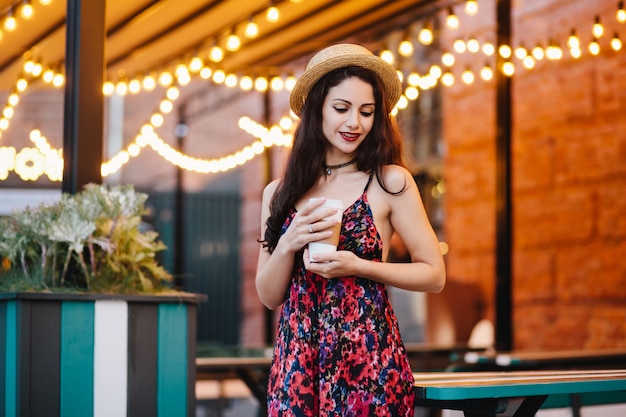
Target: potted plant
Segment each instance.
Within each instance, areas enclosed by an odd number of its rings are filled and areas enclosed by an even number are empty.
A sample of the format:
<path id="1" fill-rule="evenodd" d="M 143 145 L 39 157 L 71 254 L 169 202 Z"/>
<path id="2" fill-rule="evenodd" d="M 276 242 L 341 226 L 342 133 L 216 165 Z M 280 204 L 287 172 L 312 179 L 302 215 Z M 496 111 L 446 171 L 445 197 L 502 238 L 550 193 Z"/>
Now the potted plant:
<path id="1" fill-rule="evenodd" d="M 195 373 L 196 305 L 206 297 L 175 290 L 172 286 L 172 276 L 158 263 L 157 253 L 165 249 L 156 232 L 143 229 L 142 223 L 147 195 L 135 191 L 132 186 L 113 186 L 89 184 L 77 195 L 65 195 L 57 202 L 19 210 L 0 220 L 0 405 L 5 416 L 98 415 L 145 415 L 192 416 L 195 412 Z"/>

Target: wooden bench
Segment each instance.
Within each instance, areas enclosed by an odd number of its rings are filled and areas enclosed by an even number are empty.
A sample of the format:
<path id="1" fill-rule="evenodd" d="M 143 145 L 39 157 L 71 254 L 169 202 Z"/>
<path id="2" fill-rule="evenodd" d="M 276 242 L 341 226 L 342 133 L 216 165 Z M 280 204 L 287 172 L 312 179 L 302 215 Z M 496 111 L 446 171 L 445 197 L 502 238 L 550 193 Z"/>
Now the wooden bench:
<path id="1" fill-rule="evenodd" d="M 477 417 L 494 416 L 505 413 L 517 417 L 529 417 L 534 415 L 550 396 L 583 396 L 593 394 L 605 394 L 603 402 L 611 403 L 626 402 L 626 370 L 548 371 L 470 372 L 439 372 L 415 373 L 415 405 L 429 408 L 462 410 L 466 417 Z"/>

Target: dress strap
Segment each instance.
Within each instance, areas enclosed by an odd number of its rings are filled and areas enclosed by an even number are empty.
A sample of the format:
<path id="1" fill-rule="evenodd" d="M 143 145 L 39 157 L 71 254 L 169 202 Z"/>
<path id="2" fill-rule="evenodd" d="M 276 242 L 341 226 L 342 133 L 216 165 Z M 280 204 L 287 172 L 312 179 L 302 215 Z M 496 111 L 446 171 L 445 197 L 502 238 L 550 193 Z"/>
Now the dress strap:
<path id="1" fill-rule="evenodd" d="M 371 182 L 374 175 L 374 170 L 372 170 L 369 175 L 368 181 L 367 182 L 364 188 L 363 192 L 364 194 L 367 190 Z"/>

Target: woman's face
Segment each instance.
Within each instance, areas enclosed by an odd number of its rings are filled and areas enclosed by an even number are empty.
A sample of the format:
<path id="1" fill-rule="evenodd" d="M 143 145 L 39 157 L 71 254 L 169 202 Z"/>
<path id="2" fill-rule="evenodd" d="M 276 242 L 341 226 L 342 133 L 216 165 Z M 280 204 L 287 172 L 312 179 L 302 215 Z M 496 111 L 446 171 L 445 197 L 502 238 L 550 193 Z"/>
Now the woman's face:
<path id="1" fill-rule="evenodd" d="M 322 126 L 324 135 L 332 146 L 344 153 L 353 154 L 373 127 L 375 102 L 373 88 L 370 84 L 356 77 L 350 77 L 334 87 L 330 88 L 323 105 L 322 114 Z M 335 161 L 327 161 L 332 164 Z"/>

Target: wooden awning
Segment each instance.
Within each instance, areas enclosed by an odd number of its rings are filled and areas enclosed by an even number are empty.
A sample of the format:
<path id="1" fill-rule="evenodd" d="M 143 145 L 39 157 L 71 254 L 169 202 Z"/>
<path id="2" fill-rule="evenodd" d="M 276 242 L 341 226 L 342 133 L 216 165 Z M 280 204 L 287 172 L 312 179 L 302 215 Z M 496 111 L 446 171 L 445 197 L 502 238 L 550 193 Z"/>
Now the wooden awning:
<path id="1" fill-rule="evenodd" d="M 323 0 L 106 0 L 106 39 L 105 52 L 106 78 L 113 81 L 137 76 L 173 66 L 196 55 L 208 59 L 209 50 L 214 44 L 223 46 L 229 34 L 236 33 L 242 41 L 241 49 L 233 52 L 225 51 L 224 60 L 213 65 L 228 72 L 262 72 L 272 68 L 279 68 L 334 42 L 349 40 L 374 43 L 383 39 L 383 35 L 406 26 L 434 10 L 437 0 L 347 0 L 343 1 Z M 30 0 L 34 13 L 31 19 L 25 20 L 20 15 L 21 0 L 0 0 L 0 18 L 9 14 L 16 17 L 17 29 L 11 32 L 4 30 L 0 46 L 0 91 L 12 89 L 22 70 L 25 60 L 31 58 L 47 67 L 64 68 L 66 28 L 65 20 L 67 4 L 65 0 L 50 0 L 50 5 L 42 6 L 38 0 Z M 250 20 L 258 25 L 259 35 L 255 38 L 247 38 L 242 34 Z M 266 20 L 266 12 L 271 5 L 275 5 L 280 13 L 279 20 L 273 23 Z"/>

